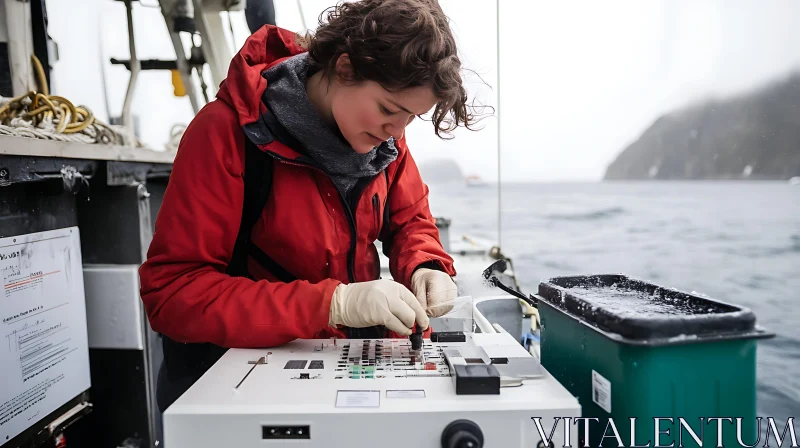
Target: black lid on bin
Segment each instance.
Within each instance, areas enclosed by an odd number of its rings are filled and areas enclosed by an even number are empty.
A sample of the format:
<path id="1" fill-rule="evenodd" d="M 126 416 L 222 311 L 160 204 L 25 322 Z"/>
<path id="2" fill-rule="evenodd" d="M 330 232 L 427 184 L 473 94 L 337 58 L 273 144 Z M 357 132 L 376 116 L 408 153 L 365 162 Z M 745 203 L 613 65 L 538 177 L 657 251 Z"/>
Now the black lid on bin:
<path id="1" fill-rule="evenodd" d="M 701 339 L 725 339 L 747 337 L 771 337 L 756 327 L 756 318 L 753 312 L 746 308 L 660 286 L 620 274 L 556 277 L 540 283 L 538 293 L 540 300 L 571 315 L 575 318 L 615 337 L 632 343 L 650 344 L 678 343 Z"/>

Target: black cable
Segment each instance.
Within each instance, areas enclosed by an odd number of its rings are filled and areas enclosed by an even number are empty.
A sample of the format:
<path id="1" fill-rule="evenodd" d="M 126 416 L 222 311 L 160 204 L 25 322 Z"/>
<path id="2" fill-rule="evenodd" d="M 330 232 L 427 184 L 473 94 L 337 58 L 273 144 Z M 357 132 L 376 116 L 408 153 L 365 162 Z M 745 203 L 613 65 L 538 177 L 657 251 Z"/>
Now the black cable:
<path id="1" fill-rule="evenodd" d="M 538 301 L 530 297 L 527 297 L 523 294 L 508 287 L 499 280 L 496 276 L 491 276 L 488 280 L 491 285 L 497 287 L 502 290 L 524 301 L 533 307 L 538 309 Z"/>

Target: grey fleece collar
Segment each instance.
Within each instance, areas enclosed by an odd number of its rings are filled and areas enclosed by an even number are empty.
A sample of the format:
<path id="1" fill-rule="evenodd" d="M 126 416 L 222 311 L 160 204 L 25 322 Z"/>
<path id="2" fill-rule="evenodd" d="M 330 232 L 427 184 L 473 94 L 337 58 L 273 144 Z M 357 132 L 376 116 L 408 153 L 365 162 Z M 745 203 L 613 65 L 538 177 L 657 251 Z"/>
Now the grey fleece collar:
<path id="1" fill-rule="evenodd" d="M 398 152 L 393 139 L 383 143 L 366 154 L 359 154 L 342 138 L 326 126 L 308 98 L 306 91 L 306 82 L 310 66 L 307 52 L 292 57 L 266 70 L 263 75 L 267 81 L 267 89 L 264 96 L 266 105 L 288 132 L 302 144 L 303 148 L 291 148 L 309 157 L 329 175 L 339 190 L 346 197 L 359 178 L 376 176 L 397 158 Z"/>

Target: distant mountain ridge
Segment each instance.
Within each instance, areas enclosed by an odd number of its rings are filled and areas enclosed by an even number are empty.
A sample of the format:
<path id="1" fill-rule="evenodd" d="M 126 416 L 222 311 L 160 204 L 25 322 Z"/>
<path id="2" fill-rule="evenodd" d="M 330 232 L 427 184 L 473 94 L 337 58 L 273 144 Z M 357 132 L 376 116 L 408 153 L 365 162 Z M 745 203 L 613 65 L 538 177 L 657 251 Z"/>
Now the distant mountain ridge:
<path id="1" fill-rule="evenodd" d="M 753 92 L 730 99 L 708 101 L 660 117 L 633 143 L 623 150 L 607 168 L 604 180 L 665 179 L 787 179 L 800 175 L 800 72 L 785 79 Z"/>
<path id="2" fill-rule="evenodd" d="M 435 159 L 419 163 L 418 168 L 422 177 L 426 183 L 436 184 L 447 183 L 465 183 L 465 177 L 462 170 L 456 161 L 451 159 Z"/>

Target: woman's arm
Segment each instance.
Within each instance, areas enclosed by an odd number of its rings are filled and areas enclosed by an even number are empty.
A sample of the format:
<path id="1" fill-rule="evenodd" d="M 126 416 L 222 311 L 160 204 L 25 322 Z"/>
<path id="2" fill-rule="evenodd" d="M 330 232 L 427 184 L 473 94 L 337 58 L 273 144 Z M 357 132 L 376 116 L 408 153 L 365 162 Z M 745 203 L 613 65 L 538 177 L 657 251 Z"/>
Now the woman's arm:
<path id="1" fill-rule="evenodd" d="M 452 259 L 445 251 L 439 238 L 439 233 L 429 208 L 428 197 L 428 188 L 422 180 L 418 169 L 405 143 L 405 138 L 395 142 L 398 148 L 399 153 L 395 171 L 389 173 L 392 180 L 388 201 L 390 209 L 390 237 L 383 241 L 386 253 L 390 260 L 390 269 L 392 277 L 413 291 L 411 278 L 414 271 L 421 266 L 438 268 L 450 276 L 456 275 Z"/>
<path id="2" fill-rule="evenodd" d="M 182 139 L 162 205 L 158 214 L 153 237 L 145 262 L 140 268 L 141 295 L 152 329 L 180 342 L 209 342 L 225 347 L 258 347 L 279 345 L 298 338 L 309 338 L 328 325 L 331 298 L 340 281 L 327 280 L 314 284 L 300 280 L 287 283 L 251 280 L 246 278 L 229 276 L 225 272 L 233 251 L 241 218 L 244 192 L 244 135 L 233 110 L 220 101 L 214 101 L 201 110 L 188 127 Z"/>

